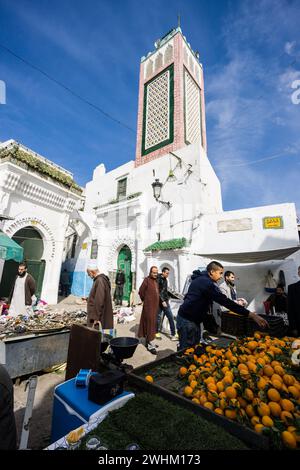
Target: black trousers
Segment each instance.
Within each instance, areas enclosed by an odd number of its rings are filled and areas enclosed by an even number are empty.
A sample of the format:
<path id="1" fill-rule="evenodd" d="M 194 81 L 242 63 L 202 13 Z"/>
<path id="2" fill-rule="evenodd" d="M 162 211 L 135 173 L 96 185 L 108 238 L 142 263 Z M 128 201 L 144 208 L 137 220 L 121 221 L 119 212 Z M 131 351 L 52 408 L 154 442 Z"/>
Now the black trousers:
<path id="1" fill-rule="evenodd" d="M 123 294 L 124 285 L 117 285 L 115 291 L 114 297 L 115 303 L 120 305 L 122 304 Z"/>

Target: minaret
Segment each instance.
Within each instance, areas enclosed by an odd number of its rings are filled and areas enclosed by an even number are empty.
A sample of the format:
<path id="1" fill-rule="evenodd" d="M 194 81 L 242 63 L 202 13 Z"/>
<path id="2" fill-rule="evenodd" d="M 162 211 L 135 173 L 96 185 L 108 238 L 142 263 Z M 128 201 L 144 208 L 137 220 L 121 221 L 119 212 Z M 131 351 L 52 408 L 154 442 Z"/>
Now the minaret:
<path id="1" fill-rule="evenodd" d="M 136 156 L 135 165 L 138 166 L 197 141 L 206 151 L 206 139 L 203 68 L 199 61 L 199 54 L 193 51 L 183 35 L 179 26 L 155 42 L 155 50 L 141 59 L 140 72 Z"/>

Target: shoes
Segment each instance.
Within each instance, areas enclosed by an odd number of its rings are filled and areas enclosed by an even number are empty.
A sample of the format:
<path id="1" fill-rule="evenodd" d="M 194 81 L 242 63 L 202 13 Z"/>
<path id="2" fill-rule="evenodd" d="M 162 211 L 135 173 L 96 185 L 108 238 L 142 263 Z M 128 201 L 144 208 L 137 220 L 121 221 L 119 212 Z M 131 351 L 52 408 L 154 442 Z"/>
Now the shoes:
<path id="1" fill-rule="evenodd" d="M 157 353 L 157 351 L 154 345 L 150 343 L 148 343 L 147 348 L 147 350 L 151 353 L 156 355 Z"/>
<path id="2" fill-rule="evenodd" d="M 156 333 L 155 338 L 156 339 L 161 340 L 162 338 L 161 334 L 160 333 Z"/>

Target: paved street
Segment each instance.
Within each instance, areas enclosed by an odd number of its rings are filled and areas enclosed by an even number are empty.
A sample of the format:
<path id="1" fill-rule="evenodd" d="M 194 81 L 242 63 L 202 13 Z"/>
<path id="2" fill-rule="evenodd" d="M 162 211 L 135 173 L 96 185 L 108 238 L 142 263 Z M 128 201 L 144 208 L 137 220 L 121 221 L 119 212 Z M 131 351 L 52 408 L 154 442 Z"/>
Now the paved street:
<path id="1" fill-rule="evenodd" d="M 65 371 L 51 372 L 53 373 L 40 372 L 35 397 L 33 415 L 30 427 L 28 447 L 31 449 L 44 449 L 50 442 L 52 412 L 53 398 L 53 393 L 55 386 L 64 381 Z M 147 351 L 143 345 L 139 344 L 133 357 L 125 361 L 126 363 L 136 367 L 166 356 L 176 351 L 177 343 L 170 340 L 167 336 L 163 334 L 162 339 L 155 342 L 158 347 L 158 354 L 156 356 Z M 15 384 L 14 389 L 15 413 L 19 438 L 22 425 L 27 398 L 27 392 L 24 391 L 26 381 L 24 379 L 20 384 Z M 137 331 L 141 312 L 141 306 L 137 306 L 135 309 L 136 320 L 126 324 L 115 324 L 117 331 L 117 336 L 135 336 Z M 84 308 L 84 304 L 77 298 L 72 295 L 61 301 L 55 307 L 69 311 Z"/>

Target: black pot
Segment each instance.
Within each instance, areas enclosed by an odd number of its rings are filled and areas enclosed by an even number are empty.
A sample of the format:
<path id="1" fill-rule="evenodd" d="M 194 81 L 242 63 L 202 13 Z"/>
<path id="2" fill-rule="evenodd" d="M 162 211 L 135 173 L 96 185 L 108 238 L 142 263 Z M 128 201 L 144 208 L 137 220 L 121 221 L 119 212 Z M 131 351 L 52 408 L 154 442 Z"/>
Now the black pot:
<path id="1" fill-rule="evenodd" d="M 115 356 L 118 360 L 121 360 L 132 357 L 138 344 L 139 344 L 139 340 L 137 338 L 129 337 L 118 337 L 120 338 L 115 338 L 110 341 L 110 346 Z"/>

